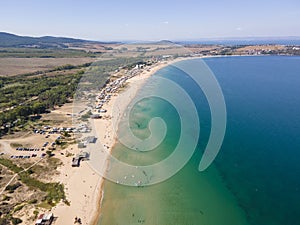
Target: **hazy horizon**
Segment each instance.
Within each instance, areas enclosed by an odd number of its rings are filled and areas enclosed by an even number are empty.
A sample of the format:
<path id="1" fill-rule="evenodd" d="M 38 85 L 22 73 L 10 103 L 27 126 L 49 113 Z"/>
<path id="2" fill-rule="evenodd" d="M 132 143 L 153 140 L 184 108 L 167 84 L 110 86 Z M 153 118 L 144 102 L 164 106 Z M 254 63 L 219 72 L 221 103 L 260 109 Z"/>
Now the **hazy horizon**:
<path id="1" fill-rule="evenodd" d="M 0 30 L 6 32 L 24 36 L 51 36 L 68 37 L 99 41 L 162 40 L 187 40 L 237 38 L 270 37 L 300 37 L 300 31 L 300 2 L 294 0 L 280 1 L 273 0 L 242 2 L 235 0 L 225 1 L 196 1 L 192 0 L 182 1 L 168 1 L 160 2 L 155 0 L 150 3 L 133 0 L 129 2 L 117 1 L 98 1 L 92 0 L 88 2 L 66 0 L 62 1 L 55 0 L 47 2 L 34 0 L 24 1 L 13 0 L 1 3 L 2 8 Z"/>
<path id="2" fill-rule="evenodd" d="M 205 41 L 227 41 L 225 40 L 232 41 L 239 41 L 239 40 L 243 41 L 249 40 L 247 41 L 266 40 L 300 40 L 300 36 L 243 36 L 239 37 L 205 37 L 190 39 L 192 38 L 180 39 L 173 39 L 167 40 L 169 39 L 164 39 L 152 40 L 153 41 L 158 41 L 189 42 L 195 42 L 200 41 L 198 42 Z M 100 42 L 104 40 L 101 40 L 87 39 L 80 37 L 76 36 L 76 37 L 57 35 L 50 35 L 52 34 L 41 36 L 43 35 L 33 35 L 27 34 L 29 35 L 24 35 L 16 33 L 12 33 L 7 31 L 0 31 L 0 33 L 6 33 L 22 37 L 32 37 L 37 38 L 49 36 L 49 37 L 68 38 L 78 39 L 92 41 L 98 41 Z M 139 41 L 143 42 L 143 41 L 147 42 L 151 42 L 151 40 L 140 40 L 139 39 L 133 40 L 127 40 L 123 39 L 125 40 L 106 40 L 103 42 L 112 42 L 116 41 L 123 42 L 139 42 Z"/>

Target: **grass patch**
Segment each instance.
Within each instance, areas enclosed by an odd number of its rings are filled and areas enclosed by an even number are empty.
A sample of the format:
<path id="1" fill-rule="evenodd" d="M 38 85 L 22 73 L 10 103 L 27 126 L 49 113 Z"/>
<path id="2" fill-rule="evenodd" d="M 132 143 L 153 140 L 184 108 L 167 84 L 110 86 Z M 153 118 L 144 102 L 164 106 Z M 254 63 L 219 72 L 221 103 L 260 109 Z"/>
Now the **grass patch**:
<path id="1" fill-rule="evenodd" d="M 21 210 L 25 205 L 26 204 L 21 204 L 23 205 L 19 205 L 15 207 L 13 212 L 16 212 Z"/>
<path id="2" fill-rule="evenodd" d="M 89 110 L 86 114 L 82 115 L 81 118 L 83 120 L 88 120 L 92 114 L 91 110 Z"/>
<path id="3" fill-rule="evenodd" d="M 46 202 L 43 202 L 39 204 L 38 203 L 37 207 L 47 209 L 47 210 L 51 210 L 52 206 Z"/>
<path id="4" fill-rule="evenodd" d="M 12 143 L 9 145 L 13 148 L 22 147 L 23 145 L 19 143 Z"/>
<path id="5" fill-rule="evenodd" d="M 36 165 L 30 169 L 34 172 L 32 173 L 39 174 L 43 173 L 46 169 L 44 166 L 39 165 Z"/>
<path id="6" fill-rule="evenodd" d="M 0 158 L 0 164 L 1 164 L 6 167 L 10 170 L 16 173 L 18 173 L 22 171 L 24 169 L 20 167 L 19 167 L 11 162 L 10 160 L 2 158 Z"/>
<path id="7" fill-rule="evenodd" d="M 58 158 L 50 157 L 52 158 L 48 158 L 47 161 L 49 165 L 49 167 L 56 170 L 58 166 L 62 165 L 63 164 L 61 160 L 57 159 Z"/>
<path id="8" fill-rule="evenodd" d="M 39 212 L 38 210 L 34 210 L 33 212 L 35 220 L 38 216 Z"/>
<path id="9" fill-rule="evenodd" d="M 58 147 L 59 145 L 61 149 L 66 149 L 69 145 L 69 143 L 65 141 L 57 141 L 55 142 Z"/>
<path id="10" fill-rule="evenodd" d="M 39 201 L 36 199 L 33 199 L 27 202 L 30 204 L 35 204 Z"/>
<path id="11" fill-rule="evenodd" d="M 10 192 L 8 193 L 13 193 L 15 190 L 21 186 L 21 183 L 18 182 L 16 183 L 15 184 L 6 186 L 5 190 L 8 191 Z"/>
<path id="12" fill-rule="evenodd" d="M 2 199 L 2 201 L 10 201 L 11 197 L 6 195 L 4 195 Z"/>

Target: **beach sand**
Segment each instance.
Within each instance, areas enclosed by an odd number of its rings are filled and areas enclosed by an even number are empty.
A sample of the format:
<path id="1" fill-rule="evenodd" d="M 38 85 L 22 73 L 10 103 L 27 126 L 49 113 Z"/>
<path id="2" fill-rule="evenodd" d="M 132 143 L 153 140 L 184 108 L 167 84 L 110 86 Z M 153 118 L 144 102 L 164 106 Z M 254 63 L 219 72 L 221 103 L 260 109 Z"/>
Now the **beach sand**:
<path id="1" fill-rule="evenodd" d="M 70 206 L 60 202 L 57 206 L 52 209 L 52 211 L 57 219 L 55 224 L 74 224 L 74 218 L 76 217 L 81 218 L 82 224 L 90 224 L 91 219 L 97 212 L 96 206 L 98 203 L 98 199 L 101 192 L 101 177 L 96 173 L 92 169 L 87 162 L 81 162 L 80 168 L 76 167 L 72 168 L 71 165 L 71 157 L 64 159 L 64 166 L 59 169 L 61 173 L 59 178 L 57 179 L 64 184 L 66 193 L 67 199 L 70 203 Z"/>
<path id="2" fill-rule="evenodd" d="M 54 178 L 54 181 L 62 182 L 65 186 L 65 188 L 67 199 L 70 203 L 70 207 L 63 203 L 59 203 L 52 211 L 57 218 L 55 224 L 62 224 L 66 225 L 70 224 L 74 224 L 75 217 L 81 218 L 83 224 L 96 224 L 101 211 L 101 203 L 103 196 L 103 192 L 102 187 L 104 178 L 96 172 L 97 168 L 93 167 L 88 161 L 81 162 L 80 167 L 71 167 L 71 157 L 63 157 L 62 160 L 64 165 L 59 168 L 60 176 Z M 127 87 L 118 93 L 116 93 L 111 97 L 110 101 L 104 104 L 103 108 L 107 110 L 104 117 L 93 121 L 93 129 L 89 136 L 94 134 L 98 138 L 97 143 L 100 144 L 106 148 L 106 152 L 110 152 L 116 141 L 116 133 L 114 130 L 112 120 L 113 112 L 117 98 L 118 100 L 118 110 L 120 114 L 125 111 L 126 107 L 135 96 L 146 80 L 153 74 L 160 69 L 178 60 L 179 59 L 166 62 L 159 62 L 149 68 L 142 69 L 139 74 L 127 80 Z M 106 158 L 101 157 L 107 155 L 98 151 L 98 155 L 101 160 L 96 163 L 102 168 L 107 167 Z M 73 144 L 72 149 L 73 153 L 79 152 L 79 149 L 76 150 L 77 147 Z M 91 153 L 91 160 L 93 160 L 93 156 Z M 117 121 L 118 121 L 118 118 L 113 118 Z"/>

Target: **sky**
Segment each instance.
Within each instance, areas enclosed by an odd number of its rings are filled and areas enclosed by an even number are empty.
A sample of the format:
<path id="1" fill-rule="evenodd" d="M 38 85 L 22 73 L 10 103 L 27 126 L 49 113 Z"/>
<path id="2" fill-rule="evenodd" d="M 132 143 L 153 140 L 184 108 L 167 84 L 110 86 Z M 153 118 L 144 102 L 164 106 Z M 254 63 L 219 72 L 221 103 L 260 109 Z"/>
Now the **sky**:
<path id="1" fill-rule="evenodd" d="M 198 40 L 204 38 L 211 38 L 277 36 L 300 36 L 300 0 L 253 0 L 249 1 L 237 0 L 185 0 L 181 1 L 173 0 L 138 0 L 68 0 L 1 0 L 0 5 L 0 31 L 29 36 L 47 36 L 45 35 L 72 37 L 92 40 L 107 41 L 142 40 L 146 41 L 163 40 Z"/>

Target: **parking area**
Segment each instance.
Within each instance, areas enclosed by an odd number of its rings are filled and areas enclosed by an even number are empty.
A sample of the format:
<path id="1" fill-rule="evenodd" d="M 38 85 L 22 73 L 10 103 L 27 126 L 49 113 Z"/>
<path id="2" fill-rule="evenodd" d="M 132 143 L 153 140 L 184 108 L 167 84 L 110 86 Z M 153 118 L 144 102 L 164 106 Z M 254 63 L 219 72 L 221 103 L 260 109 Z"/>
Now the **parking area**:
<path id="1" fill-rule="evenodd" d="M 23 137 L 12 139 L 0 139 L 0 155 L 6 155 L 12 159 L 27 159 L 39 157 L 46 157 L 46 150 L 53 150 L 57 147 L 57 143 L 59 143 L 63 138 L 62 133 L 71 133 L 73 129 L 69 128 L 51 128 L 50 126 L 46 126 L 41 129 L 33 129 L 30 134 Z"/>

